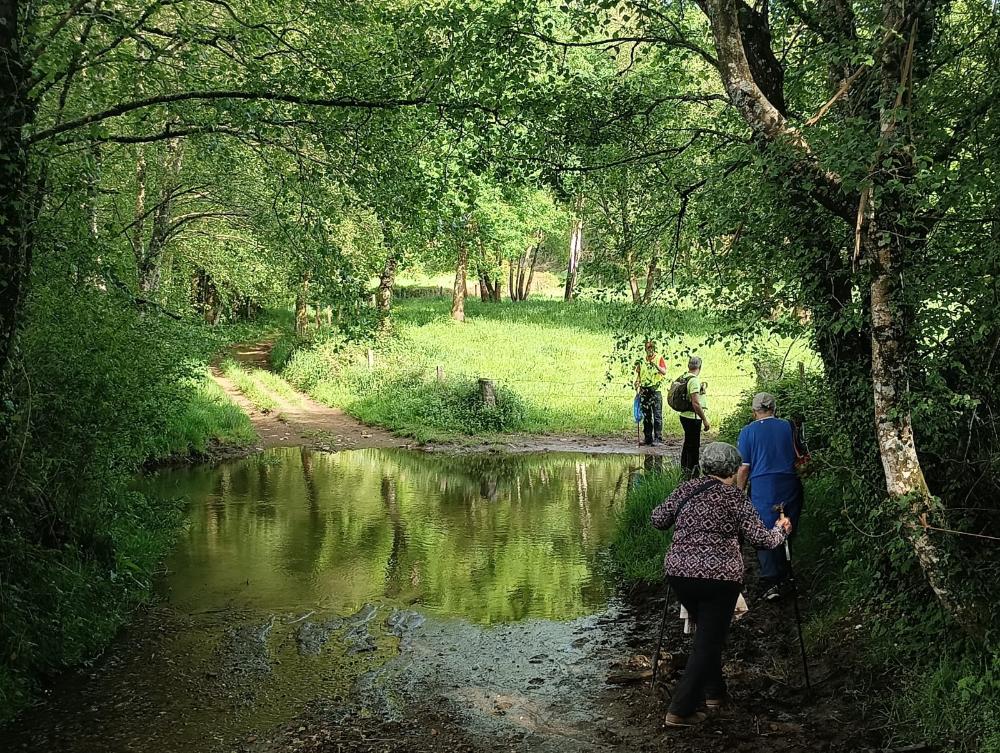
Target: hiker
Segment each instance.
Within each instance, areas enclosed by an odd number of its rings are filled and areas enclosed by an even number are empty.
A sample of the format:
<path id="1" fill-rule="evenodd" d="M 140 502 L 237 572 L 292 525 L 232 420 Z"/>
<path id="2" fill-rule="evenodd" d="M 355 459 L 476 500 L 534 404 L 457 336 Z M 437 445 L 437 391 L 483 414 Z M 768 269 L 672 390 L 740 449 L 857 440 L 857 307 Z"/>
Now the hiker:
<path id="1" fill-rule="evenodd" d="M 710 424 L 706 415 L 707 405 L 705 398 L 706 385 L 700 378 L 702 367 L 702 359 L 697 356 L 690 356 L 688 364 L 688 372 L 680 377 L 672 383 L 668 397 L 668 402 L 673 409 L 679 413 L 680 422 L 684 433 L 684 439 L 680 462 L 686 478 L 692 478 L 698 469 L 702 429 L 706 432 L 710 431 Z"/>
<path id="2" fill-rule="evenodd" d="M 645 360 L 637 363 L 635 387 L 639 394 L 643 417 L 643 430 L 644 438 L 643 445 L 650 446 L 662 441 L 662 397 L 660 389 L 665 377 L 667 368 L 664 358 L 656 353 L 655 343 L 651 340 L 645 340 Z"/>
<path id="3" fill-rule="evenodd" d="M 742 459 L 737 449 L 726 443 L 714 442 L 705 446 L 701 461 L 702 478 L 685 481 L 652 512 L 652 526 L 664 530 L 674 526 L 674 534 L 664 562 L 664 573 L 670 586 L 697 626 L 692 651 L 672 699 L 666 719 L 667 726 L 692 726 L 707 717 L 697 710 L 704 704 L 709 710 L 719 708 L 726 700 L 726 686 L 722 671 L 722 653 L 744 577 L 744 564 L 741 549 L 741 539 L 755 546 L 771 549 L 781 546 L 793 528 L 789 519 L 781 515 L 770 529 L 766 528 L 746 497 L 735 485 Z"/>
<path id="4" fill-rule="evenodd" d="M 796 462 L 800 454 L 796 444 L 794 428 L 790 422 L 776 418 L 776 398 L 769 393 L 761 392 L 754 396 L 751 404 L 754 420 L 740 431 L 737 443 L 743 462 L 738 474 L 737 485 L 745 491 L 749 481 L 751 502 L 765 525 L 772 525 L 778 519 L 780 508 L 797 528 L 803 503 L 803 488 L 796 470 Z M 758 551 L 763 600 L 779 599 L 783 594 L 782 588 L 790 573 L 784 550 Z"/>

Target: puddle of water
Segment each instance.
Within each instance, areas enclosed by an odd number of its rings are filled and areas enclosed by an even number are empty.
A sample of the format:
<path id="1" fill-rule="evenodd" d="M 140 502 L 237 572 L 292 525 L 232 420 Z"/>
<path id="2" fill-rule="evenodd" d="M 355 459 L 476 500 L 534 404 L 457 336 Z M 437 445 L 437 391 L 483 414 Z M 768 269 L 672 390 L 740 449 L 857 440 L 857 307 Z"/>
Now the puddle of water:
<path id="1" fill-rule="evenodd" d="M 143 482 L 147 491 L 164 499 L 181 496 L 191 499 L 187 524 L 167 562 L 156 606 L 138 620 L 95 668 L 65 677 L 46 705 L 32 711 L 11 731 L 18 750 L 215 753 L 296 716 L 309 703 L 362 706 L 373 713 L 388 714 L 422 693 L 449 700 L 482 732 L 507 723 L 519 734 L 551 734 L 571 741 L 589 719 L 579 701 L 602 680 L 615 632 L 602 629 L 613 585 L 602 572 L 601 557 L 613 531 L 615 510 L 642 458 L 566 455 L 434 455 L 402 450 L 366 450 L 329 454 L 294 448 L 283 448 L 219 466 L 167 470 Z M 581 724 L 565 732 L 557 718 Z"/>
<path id="2" fill-rule="evenodd" d="M 362 450 L 331 455 L 292 447 L 216 468 L 174 470 L 157 475 L 152 484 L 158 497 L 183 496 L 193 500 L 187 529 L 166 565 L 165 598 L 184 614 L 219 608 L 294 610 L 301 607 L 349 614 L 372 600 L 418 605 L 422 611 L 488 624 L 534 617 L 565 619 L 593 612 L 605 605 L 610 587 L 601 574 L 598 559 L 613 530 L 615 499 L 624 494 L 631 458 L 550 455 L 536 456 L 439 456 L 402 450 Z"/>

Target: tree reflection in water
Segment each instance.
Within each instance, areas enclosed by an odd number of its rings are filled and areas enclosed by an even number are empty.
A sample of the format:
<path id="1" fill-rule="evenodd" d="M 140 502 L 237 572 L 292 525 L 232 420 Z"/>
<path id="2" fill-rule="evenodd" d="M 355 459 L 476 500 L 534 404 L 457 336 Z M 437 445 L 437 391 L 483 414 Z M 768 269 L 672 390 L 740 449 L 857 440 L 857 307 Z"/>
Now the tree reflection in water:
<path id="1" fill-rule="evenodd" d="M 598 570 L 599 551 L 608 543 L 614 524 L 614 505 L 634 458 L 569 455 L 449 456 L 398 450 L 363 450 L 332 454 L 287 448 L 214 468 L 166 470 L 149 481 L 155 494 L 190 498 L 189 524 L 168 564 L 169 597 L 181 610 L 196 611 L 221 606 L 293 610 L 303 607 L 351 612 L 370 600 L 414 604 L 427 611 L 489 623 L 533 617 L 570 618 L 595 611 L 605 604 L 609 587 Z"/>

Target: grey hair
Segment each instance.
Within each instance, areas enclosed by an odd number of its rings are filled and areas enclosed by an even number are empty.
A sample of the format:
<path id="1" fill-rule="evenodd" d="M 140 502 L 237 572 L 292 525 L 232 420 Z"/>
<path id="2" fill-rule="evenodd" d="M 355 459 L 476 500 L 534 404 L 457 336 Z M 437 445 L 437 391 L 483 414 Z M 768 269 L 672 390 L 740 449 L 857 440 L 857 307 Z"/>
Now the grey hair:
<path id="1" fill-rule="evenodd" d="M 688 363 L 688 370 L 693 371 L 702 368 L 702 358 L 697 356 L 690 356 Z"/>
<path id="2" fill-rule="evenodd" d="M 722 442 L 712 442 L 701 449 L 700 465 L 704 475 L 716 476 L 722 478 L 728 478 L 736 474 L 743 461 L 738 449 L 732 445 Z"/>

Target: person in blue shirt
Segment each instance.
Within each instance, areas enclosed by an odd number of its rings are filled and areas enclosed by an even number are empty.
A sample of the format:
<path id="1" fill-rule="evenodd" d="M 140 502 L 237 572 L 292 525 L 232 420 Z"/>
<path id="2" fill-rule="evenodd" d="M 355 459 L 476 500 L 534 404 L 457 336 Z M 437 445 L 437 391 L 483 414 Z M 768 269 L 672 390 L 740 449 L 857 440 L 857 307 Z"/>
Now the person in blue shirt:
<path id="1" fill-rule="evenodd" d="M 785 514 L 792 522 L 793 530 L 797 530 L 803 503 L 803 491 L 801 482 L 795 468 L 798 455 L 793 427 L 790 422 L 775 417 L 776 401 L 773 395 L 764 392 L 754 395 L 752 402 L 754 421 L 743 428 L 738 436 L 737 447 L 744 461 L 737 475 L 737 486 L 745 490 L 749 482 L 751 502 L 766 527 L 772 527 L 779 517 L 781 505 Z M 781 585 L 788 578 L 789 569 L 784 550 L 780 548 L 772 550 L 759 550 L 760 577 L 764 590 L 763 598 L 770 601 L 782 596 Z"/>

